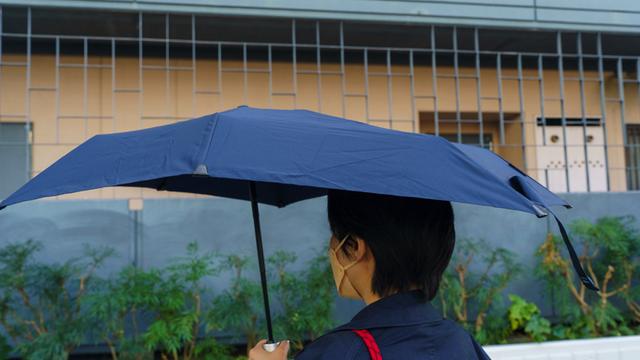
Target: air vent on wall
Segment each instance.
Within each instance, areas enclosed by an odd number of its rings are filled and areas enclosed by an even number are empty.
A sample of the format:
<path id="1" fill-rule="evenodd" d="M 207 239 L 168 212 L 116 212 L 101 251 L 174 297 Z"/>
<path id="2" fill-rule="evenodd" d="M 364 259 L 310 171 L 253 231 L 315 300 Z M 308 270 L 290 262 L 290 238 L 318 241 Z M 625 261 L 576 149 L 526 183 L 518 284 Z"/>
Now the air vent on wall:
<path id="1" fill-rule="evenodd" d="M 565 122 L 566 126 L 600 126 L 602 121 L 598 118 L 591 118 L 571 117 L 566 117 Z M 543 117 L 537 117 L 537 126 L 562 126 L 563 122 L 561 117 L 545 117 L 543 122 Z"/>

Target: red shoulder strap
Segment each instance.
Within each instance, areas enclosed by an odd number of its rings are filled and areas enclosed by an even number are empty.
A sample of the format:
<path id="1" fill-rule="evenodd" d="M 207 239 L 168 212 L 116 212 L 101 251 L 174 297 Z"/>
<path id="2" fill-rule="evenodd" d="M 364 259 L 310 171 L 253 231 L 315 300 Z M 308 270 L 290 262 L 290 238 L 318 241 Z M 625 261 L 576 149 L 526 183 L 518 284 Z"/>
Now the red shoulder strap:
<path id="1" fill-rule="evenodd" d="M 370 356 L 372 360 L 382 360 L 382 358 L 380 350 L 372 335 L 369 331 L 365 329 L 359 330 L 351 330 L 362 339 L 369 352 Z"/>

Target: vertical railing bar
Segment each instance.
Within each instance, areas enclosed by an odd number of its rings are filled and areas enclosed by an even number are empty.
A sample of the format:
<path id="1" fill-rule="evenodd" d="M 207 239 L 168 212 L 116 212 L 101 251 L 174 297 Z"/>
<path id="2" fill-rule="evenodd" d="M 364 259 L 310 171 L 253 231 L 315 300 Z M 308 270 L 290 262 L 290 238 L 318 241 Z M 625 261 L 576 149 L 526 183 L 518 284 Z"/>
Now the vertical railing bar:
<path id="1" fill-rule="evenodd" d="M 528 171 L 526 151 L 527 150 L 526 141 L 527 143 L 526 135 L 526 131 L 525 127 L 526 125 L 524 108 L 523 81 L 523 76 L 522 55 L 518 53 L 517 60 L 517 77 L 518 87 L 519 107 L 521 130 L 521 138 L 522 152 L 524 172 Z"/>
<path id="2" fill-rule="evenodd" d="M 640 147 L 638 143 L 640 136 L 639 129 L 636 125 L 633 129 L 633 139 L 634 137 L 633 146 L 630 152 L 633 158 L 630 163 L 633 164 L 633 171 L 631 172 L 633 180 L 630 188 L 628 185 L 628 189 L 633 190 L 640 190 L 639 186 L 640 176 L 640 170 L 638 166 L 638 162 L 640 159 Z M 638 63 L 640 64 L 640 60 Z"/>
<path id="3" fill-rule="evenodd" d="M 170 17 L 169 13 L 165 13 L 165 77 L 165 115 L 171 114 L 171 116 L 178 116 L 177 110 L 178 108 L 177 103 L 177 99 L 172 99 L 176 101 L 175 102 L 174 111 L 170 111 L 172 102 L 171 91 L 171 81 L 170 42 Z M 168 197 L 170 196 L 168 192 L 165 192 L 163 197 Z"/>
<path id="4" fill-rule="evenodd" d="M 634 136 L 634 144 L 632 153 L 633 155 L 633 163 L 632 161 L 633 167 L 633 185 L 632 190 L 640 190 L 638 187 L 639 186 L 638 182 L 640 179 L 640 172 L 638 168 L 638 162 L 640 158 L 640 147 L 638 147 L 638 127 L 635 127 Z"/>
<path id="5" fill-rule="evenodd" d="M 567 118 L 565 112 L 564 105 L 564 64 L 562 52 L 562 34 L 559 30 L 556 34 L 556 42 L 558 58 L 558 77 L 560 88 L 560 119 L 562 126 L 562 147 L 564 151 L 564 176 L 567 183 L 567 192 L 571 192 L 571 185 L 569 182 L 569 158 L 567 142 Z"/>
<path id="6" fill-rule="evenodd" d="M 298 93 L 297 74 L 297 59 L 296 36 L 296 20 L 292 19 L 292 70 L 293 92 L 293 100 L 294 108 L 297 108 L 297 97 Z"/>
<path id="7" fill-rule="evenodd" d="M 193 13 L 191 16 L 191 46 L 192 80 L 192 106 L 191 117 L 195 117 L 197 110 L 197 64 L 196 57 L 197 59 L 196 38 L 196 18 Z"/>
<path id="8" fill-rule="evenodd" d="M 627 143 L 628 143 L 627 138 L 626 124 L 625 117 L 625 108 L 624 79 L 622 58 L 617 58 L 617 77 L 619 97 L 618 98 L 620 106 L 620 112 L 621 126 L 623 138 L 623 147 L 626 147 Z"/>
<path id="9" fill-rule="evenodd" d="M 546 129 L 545 106 L 544 82 L 543 59 L 543 55 L 539 54 L 538 57 L 538 79 L 539 87 L 540 109 L 541 113 L 540 117 L 542 126 L 542 146 L 546 146 Z M 537 127 L 537 120 L 536 125 Z"/>
<path id="10" fill-rule="evenodd" d="M 625 165 L 625 176 L 627 184 L 627 190 L 631 190 L 635 188 L 636 182 L 636 177 L 635 179 L 636 171 L 636 167 L 632 164 L 636 164 L 636 159 L 635 155 L 636 147 L 630 143 L 628 148 L 624 149 L 625 155 L 624 153 Z M 633 128 L 630 128 L 631 132 L 630 134 L 632 139 L 635 139 L 635 133 Z"/>
<path id="11" fill-rule="evenodd" d="M 387 94 L 388 108 L 387 106 L 388 112 L 388 122 L 389 128 L 393 128 L 393 105 L 392 90 L 391 57 L 391 53 L 390 49 L 387 49 L 386 54 L 386 64 L 387 72 L 386 76 L 387 82 Z"/>
<path id="12" fill-rule="evenodd" d="M 346 77 L 345 60 L 344 37 L 344 22 L 340 20 L 339 24 L 340 48 L 340 65 L 341 87 L 341 104 L 342 116 L 346 118 L 346 106 L 345 102 L 346 86 Z"/>
<path id="13" fill-rule="evenodd" d="M 435 26 L 432 25 L 430 28 L 430 34 L 432 65 L 432 88 L 434 107 L 434 131 L 435 135 L 439 136 L 439 122 L 438 99 L 437 75 L 436 52 L 436 45 Z"/>
<path id="14" fill-rule="evenodd" d="M 315 29 L 316 51 L 316 59 L 317 65 L 316 63 L 317 79 L 317 91 L 318 111 L 322 113 L 322 80 L 321 59 L 321 55 L 320 46 L 321 48 L 320 39 L 320 25 L 319 21 L 315 21 Z"/>
<path id="15" fill-rule="evenodd" d="M 368 76 L 369 78 L 368 61 L 368 48 L 364 48 L 363 50 L 364 54 L 364 72 L 365 94 L 365 112 L 366 122 L 368 123 L 370 122 L 369 105 L 369 83 Z"/>
<path id="16" fill-rule="evenodd" d="M 634 127 L 629 127 L 630 142 L 629 147 L 625 151 L 625 161 L 627 161 L 627 190 L 638 190 L 638 166 L 636 165 L 638 162 L 638 158 L 637 135 Z"/>
<path id="17" fill-rule="evenodd" d="M 138 41 L 139 47 L 138 52 L 139 60 L 138 58 L 139 67 L 138 90 L 139 90 L 138 101 L 138 112 L 139 120 L 138 118 L 139 127 L 142 128 L 143 126 L 144 104 L 144 85 L 143 80 L 144 76 L 143 51 L 143 13 L 139 11 L 138 16 Z M 139 195 L 142 199 L 143 195 L 143 190 L 141 187 L 139 190 Z"/>
<path id="18" fill-rule="evenodd" d="M 88 38 L 85 37 L 83 40 L 83 85 L 83 106 L 84 128 L 84 139 L 86 140 L 88 136 L 88 126 L 89 128 L 88 119 Z"/>
<path id="19" fill-rule="evenodd" d="M 567 192 L 571 192 L 571 187 L 569 173 L 569 168 L 568 151 L 566 127 L 565 100 L 564 77 L 563 55 L 562 42 L 562 33 L 558 31 L 556 34 L 556 39 L 558 62 L 559 89 L 560 93 L 560 110 L 562 130 L 563 140 L 563 147 L 565 166 L 565 178 L 567 186 Z"/>
<path id="20" fill-rule="evenodd" d="M 32 170 L 32 163 L 31 158 L 32 154 L 31 149 L 32 137 L 31 135 L 32 123 L 30 107 L 31 103 L 30 95 L 31 83 L 31 74 L 32 62 L 31 55 L 32 47 L 31 49 L 32 33 L 32 9 L 30 6 L 27 11 L 27 46 L 26 77 L 26 96 L 25 100 L 26 128 L 26 140 L 25 144 L 26 150 L 26 160 L 25 158 L 27 172 L 26 177 L 27 182 L 31 178 Z"/>
<path id="21" fill-rule="evenodd" d="M 590 167 L 588 149 L 587 136 L 586 104 L 584 82 L 584 71 L 582 43 L 582 32 L 577 33 L 576 41 L 578 61 L 578 69 L 579 73 L 578 75 L 580 95 L 580 105 L 583 139 L 582 137 L 584 156 L 586 181 L 587 187 L 587 192 L 591 191 Z"/>
<path id="22" fill-rule="evenodd" d="M 56 96 L 55 103 L 56 101 L 55 107 L 56 107 L 55 111 L 56 131 L 56 143 L 60 143 L 60 81 L 60 37 L 56 35 L 55 48 L 55 57 L 56 55 L 55 64 L 55 78 Z"/>
<path id="23" fill-rule="evenodd" d="M 116 132 L 116 122 L 117 124 L 116 115 L 116 77 L 115 73 L 116 69 L 116 48 L 115 50 L 116 45 L 115 38 L 112 37 L 110 42 L 111 46 L 111 123 L 112 127 L 111 132 Z M 115 200 L 116 196 L 115 191 L 111 191 L 111 198 Z M 102 130 L 102 122 L 101 125 L 101 132 Z"/>
<path id="24" fill-rule="evenodd" d="M 504 118 L 503 107 L 503 98 L 502 75 L 502 57 L 500 52 L 496 56 L 496 70 L 498 97 L 498 104 L 499 122 L 500 140 L 500 144 L 504 146 L 505 136 Z M 524 141 L 524 139 L 521 140 Z"/>
<path id="25" fill-rule="evenodd" d="M 455 94 L 455 112 L 456 116 L 457 136 L 457 142 L 462 144 L 462 126 L 461 122 L 460 101 L 460 90 L 458 54 L 457 29 L 456 25 L 453 28 L 453 44 L 454 66 L 454 72 Z"/>
<path id="26" fill-rule="evenodd" d="M 418 115 L 417 117 L 416 110 L 415 92 L 414 65 L 414 54 L 413 50 L 409 50 L 409 55 L 410 77 L 410 90 L 412 122 L 412 132 L 419 132 Z"/>
<path id="27" fill-rule="evenodd" d="M 270 43 L 268 46 L 268 93 L 269 91 L 268 104 L 269 108 L 273 108 L 273 69 L 272 50 L 272 46 Z"/>
<path id="28" fill-rule="evenodd" d="M 544 170 L 545 178 L 545 186 L 548 187 L 550 186 L 549 179 L 549 169 L 545 168 Z"/>
<path id="29" fill-rule="evenodd" d="M 223 83 L 222 60 L 222 44 L 218 42 L 217 61 L 217 79 L 218 79 L 217 83 L 218 103 L 218 109 L 216 110 L 220 111 L 222 107 L 223 103 L 223 86 L 222 81 Z"/>
<path id="30" fill-rule="evenodd" d="M 138 12 L 138 42 L 139 46 L 138 53 L 139 73 L 138 86 L 139 94 L 138 98 L 139 102 L 138 110 L 139 116 L 139 126 L 142 127 L 143 109 L 142 111 L 143 101 L 143 47 L 143 18 L 142 12 Z"/>
<path id="31" fill-rule="evenodd" d="M 633 133 L 634 139 L 633 143 L 634 143 L 632 154 L 633 154 L 633 161 L 632 163 L 634 167 L 633 170 L 633 187 L 630 189 L 636 190 L 640 190 L 638 187 L 640 186 L 639 182 L 640 180 L 640 172 L 638 166 L 638 162 L 640 159 L 640 147 L 638 147 L 639 134 L 638 133 L 638 127 L 636 126 Z"/>
<path id="32" fill-rule="evenodd" d="M 639 138 L 638 134 L 637 127 L 635 127 L 633 133 L 634 139 L 633 144 L 633 148 L 631 148 L 629 152 L 633 155 L 633 159 L 631 162 L 633 169 L 631 172 L 633 179 L 632 185 L 627 187 L 628 190 L 639 190 L 638 185 L 639 185 L 640 171 L 639 166 L 638 168 L 639 152 L 640 148 L 638 142 Z M 640 101 L 640 57 L 636 61 L 636 84 L 638 100 Z M 631 147 L 631 144 L 626 145 Z"/>
<path id="33" fill-rule="evenodd" d="M 608 163 L 608 136 L 606 116 L 606 96 L 604 78 L 604 70 L 602 46 L 602 37 L 601 33 L 597 33 L 596 41 L 598 64 L 598 77 L 600 97 L 600 102 L 601 116 L 603 127 L 604 150 L 605 154 L 604 159 L 605 163 L 606 185 L 606 190 L 610 192 L 610 171 Z"/>
<path id="34" fill-rule="evenodd" d="M 475 61 L 476 93 L 477 109 L 479 128 L 479 139 L 480 147 L 484 147 L 484 128 L 482 106 L 481 83 L 480 58 L 479 34 L 477 26 L 474 30 L 474 41 Z"/>
<path id="35" fill-rule="evenodd" d="M 170 87 L 170 25 L 170 17 L 168 13 L 166 13 L 165 16 L 165 72 L 165 114 L 169 114 L 169 110 L 171 106 Z"/>
<path id="36" fill-rule="evenodd" d="M 628 143 L 627 134 L 626 122 L 625 117 L 625 105 L 624 82 L 623 84 L 624 78 L 623 69 L 622 58 L 618 58 L 617 63 L 617 73 L 618 91 L 619 95 L 618 98 L 620 110 L 620 114 L 621 128 L 623 140 L 623 152 L 626 148 Z"/>
<path id="37" fill-rule="evenodd" d="M 111 105 L 112 127 L 111 132 L 116 132 L 117 123 L 116 108 L 116 88 L 117 90 L 116 83 L 116 43 L 115 38 L 111 38 Z"/>
<path id="38" fill-rule="evenodd" d="M 247 98 L 248 86 L 248 74 L 247 53 L 247 45 L 245 41 L 242 48 L 243 50 L 243 101 L 243 105 L 248 105 L 247 102 L 248 96 Z"/>

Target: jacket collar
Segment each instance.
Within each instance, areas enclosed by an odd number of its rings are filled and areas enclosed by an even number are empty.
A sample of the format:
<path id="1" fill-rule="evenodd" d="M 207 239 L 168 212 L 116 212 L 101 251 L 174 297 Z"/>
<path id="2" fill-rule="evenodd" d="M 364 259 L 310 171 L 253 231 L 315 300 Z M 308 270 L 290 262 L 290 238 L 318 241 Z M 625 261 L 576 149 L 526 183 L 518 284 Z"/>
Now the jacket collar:
<path id="1" fill-rule="evenodd" d="M 334 331 L 360 329 L 406 326 L 438 321 L 443 319 L 440 313 L 435 309 L 431 303 L 425 302 L 422 292 L 418 291 L 411 291 L 388 296 L 370 304 L 363 309 L 348 323 L 334 329 Z"/>

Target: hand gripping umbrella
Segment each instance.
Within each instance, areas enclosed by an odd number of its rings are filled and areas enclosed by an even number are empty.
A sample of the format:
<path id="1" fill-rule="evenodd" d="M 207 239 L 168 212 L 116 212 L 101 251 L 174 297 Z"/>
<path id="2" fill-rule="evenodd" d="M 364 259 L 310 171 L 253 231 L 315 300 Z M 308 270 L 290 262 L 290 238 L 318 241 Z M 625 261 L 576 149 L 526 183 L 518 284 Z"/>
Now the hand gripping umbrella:
<path id="1" fill-rule="evenodd" d="M 258 209 L 258 202 L 282 207 L 295 202 L 325 195 L 328 189 L 336 189 L 467 203 L 528 212 L 540 217 L 546 216 L 553 205 L 571 206 L 491 151 L 475 147 L 455 144 L 437 136 L 400 132 L 305 110 L 278 110 L 256 109 L 243 106 L 235 109 L 169 125 L 129 132 L 94 136 L 57 161 L 0 203 L 0 208 L 29 200 L 110 186 L 128 186 L 220 196 L 251 201 L 269 342 L 273 344 L 273 338 L 265 267 Z M 576 270 L 587 289 L 598 290 L 582 268 L 564 228 L 558 219 L 558 224 Z"/>

